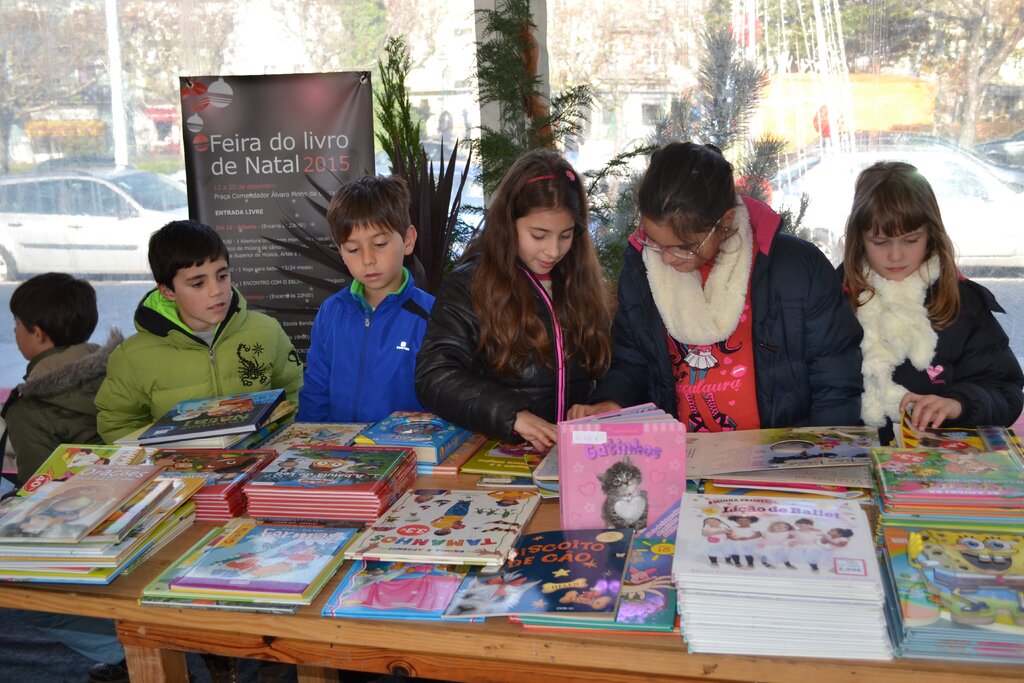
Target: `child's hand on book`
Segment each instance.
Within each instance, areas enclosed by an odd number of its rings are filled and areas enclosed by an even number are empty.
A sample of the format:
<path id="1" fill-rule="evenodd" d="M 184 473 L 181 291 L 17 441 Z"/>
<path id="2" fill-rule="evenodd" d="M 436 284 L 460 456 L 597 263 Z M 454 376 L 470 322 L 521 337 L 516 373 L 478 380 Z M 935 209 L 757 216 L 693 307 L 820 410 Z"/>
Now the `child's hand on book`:
<path id="1" fill-rule="evenodd" d="M 571 420 L 590 416 L 595 414 L 617 410 L 623 408 L 618 404 L 610 400 L 594 404 L 576 404 L 571 407 L 567 413 L 567 419 Z"/>
<path id="2" fill-rule="evenodd" d="M 945 420 L 958 418 L 962 412 L 962 404 L 957 400 L 932 394 L 924 395 L 907 392 L 902 399 L 900 405 L 900 412 L 906 411 L 909 405 L 913 403 L 910 419 L 912 427 L 917 430 L 940 427 Z"/>
<path id="3" fill-rule="evenodd" d="M 521 437 L 532 444 L 538 452 L 545 452 L 553 446 L 557 438 L 557 427 L 529 411 L 524 410 L 517 413 L 513 429 Z"/>

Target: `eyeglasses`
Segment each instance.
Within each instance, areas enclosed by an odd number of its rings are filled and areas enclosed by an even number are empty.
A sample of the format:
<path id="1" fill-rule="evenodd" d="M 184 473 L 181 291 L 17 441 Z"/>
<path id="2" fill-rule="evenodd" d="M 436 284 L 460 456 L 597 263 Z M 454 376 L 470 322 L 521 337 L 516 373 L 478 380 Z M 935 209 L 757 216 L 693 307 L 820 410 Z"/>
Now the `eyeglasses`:
<path id="1" fill-rule="evenodd" d="M 647 235 L 642 226 L 641 226 L 637 240 L 645 249 L 649 249 L 655 253 L 667 253 L 674 258 L 682 260 L 691 260 L 699 257 L 701 251 L 721 225 L 723 219 L 727 214 L 723 214 L 714 224 L 708 233 L 697 246 L 692 248 L 682 244 L 672 245 L 662 245 L 650 239 Z M 731 228 L 727 237 L 731 236 L 732 232 Z"/>

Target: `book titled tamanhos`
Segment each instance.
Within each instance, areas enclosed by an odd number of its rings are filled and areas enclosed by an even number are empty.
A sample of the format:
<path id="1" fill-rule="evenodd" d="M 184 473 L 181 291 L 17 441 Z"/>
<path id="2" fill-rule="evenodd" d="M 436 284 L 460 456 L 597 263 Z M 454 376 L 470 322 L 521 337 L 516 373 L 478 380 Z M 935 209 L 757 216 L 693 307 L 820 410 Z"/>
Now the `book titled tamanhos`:
<path id="1" fill-rule="evenodd" d="M 558 463 L 561 501 L 561 525 L 563 529 L 625 528 L 642 529 L 676 503 L 685 490 L 686 438 L 685 425 L 652 406 L 641 406 L 559 423 Z"/>

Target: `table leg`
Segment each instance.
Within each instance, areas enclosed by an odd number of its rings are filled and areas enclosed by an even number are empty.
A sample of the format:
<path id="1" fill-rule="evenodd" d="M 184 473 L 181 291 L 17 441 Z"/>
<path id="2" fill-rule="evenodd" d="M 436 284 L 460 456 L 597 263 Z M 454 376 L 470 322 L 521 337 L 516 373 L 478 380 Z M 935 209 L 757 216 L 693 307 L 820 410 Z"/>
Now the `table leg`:
<path id="1" fill-rule="evenodd" d="M 133 683 L 188 683 L 188 676 L 185 656 L 183 652 L 125 644 L 124 647 L 129 675 Z"/>

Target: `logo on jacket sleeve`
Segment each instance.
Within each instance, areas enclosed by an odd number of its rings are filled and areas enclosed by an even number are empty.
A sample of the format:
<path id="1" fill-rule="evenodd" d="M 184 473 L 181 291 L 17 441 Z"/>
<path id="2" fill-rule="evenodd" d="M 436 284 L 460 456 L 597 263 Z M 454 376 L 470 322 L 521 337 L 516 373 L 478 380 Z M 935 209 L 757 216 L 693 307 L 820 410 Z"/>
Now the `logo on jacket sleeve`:
<path id="1" fill-rule="evenodd" d="M 408 346 L 406 341 L 404 340 L 403 340 L 396 346 L 396 350 L 411 351 L 412 351 L 411 347 Z"/>

